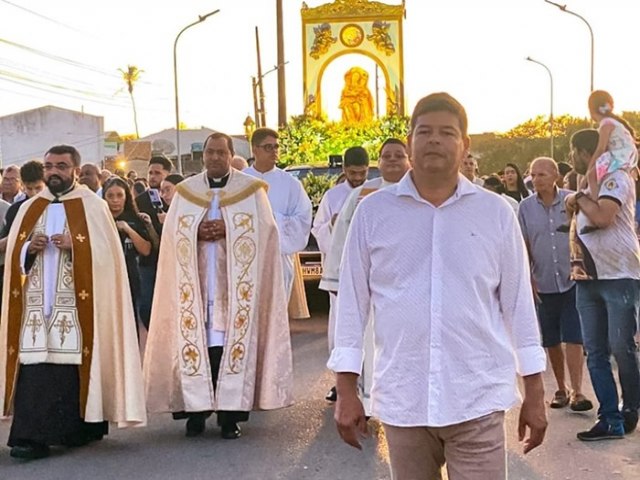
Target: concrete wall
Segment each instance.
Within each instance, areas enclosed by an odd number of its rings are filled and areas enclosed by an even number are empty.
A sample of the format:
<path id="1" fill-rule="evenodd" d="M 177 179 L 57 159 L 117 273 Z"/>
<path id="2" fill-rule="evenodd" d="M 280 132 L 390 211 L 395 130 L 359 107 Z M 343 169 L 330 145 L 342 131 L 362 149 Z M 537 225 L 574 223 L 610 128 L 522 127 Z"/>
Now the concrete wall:
<path id="1" fill-rule="evenodd" d="M 25 162 L 34 159 L 42 159 L 45 151 L 50 147 L 57 144 L 69 144 L 74 146 L 80 151 L 83 163 L 100 163 L 104 157 L 104 118 L 49 106 L 37 109 L 0 117 L 0 150 L 2 157 L 2 167 L 12 164 L 21 165 Z"/>

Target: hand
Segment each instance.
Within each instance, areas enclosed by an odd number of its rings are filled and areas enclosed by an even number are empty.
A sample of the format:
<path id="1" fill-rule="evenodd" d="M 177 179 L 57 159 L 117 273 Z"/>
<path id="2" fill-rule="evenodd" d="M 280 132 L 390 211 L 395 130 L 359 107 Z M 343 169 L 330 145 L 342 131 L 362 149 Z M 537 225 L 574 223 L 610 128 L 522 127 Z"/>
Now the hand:
<path id="1" fill-rule="evenodd" d="M 48 243 L 49 239 L 46 235 L 42 234 L 35 234 L 32 238 L 28 247 L 27 252 L 30 254 L 36 254 L 44 250 Z"/>
<path id="2" fill-rule="evenodd" d="M 166 214 L 165 212 L 161 212 L 157 214 L 157 217 L 160 224 L 164 224 L 165 218 L 166 218 Z M 149 217 L 149 225 L 151 224 L 151 220 Z"/>
<path id="3" fill-rule="evenodd" d="M 529 376 L 537 378 L 531 378 L 536 384 L 534 388 L 526 388 L 527 377 L 524 377 L 525 385 L 525 394 L 519 417 L 518 426 L 518 431 L 519 441 L 524 441 L 524 446 L 523 453 L 526 454 L 538 446 L 543 442 L 547 427 L 546 411 L 544 401 L 544 391 L 541 374 Z M 526 431 L 529 427 L 529 437 L 525 439 Z"/>
<path id="4" fill-rule="evenodd" d="M 118 230 L 119 231 L 128 234 L 131 228 L 126 221 L 116 221 L 116 226 Z"/>
<path id="5" fill-rule="evenodd" d="M 152 220 L 150 216 L 147 213 L 141 212 L 139 214 L 138 212 L 138 217 L 142 220 L 145 225 L 150 225 L 152 224 Z M 160 214 L 158 214 L 158 218 L 160 218 Z M 163 214 L 162 213 L 164 219 L 164 212 Z M 162 221 L 159 222 L 162 223 Z"/>
<path id="6" fill-rule="evenodd" d="M 69 234 L 56 234 L 51 236 L 51 239 L 50 239 L 54 246 L 61 250 L 72 250 L 72 243 L 71 238 Z"/>
<path id="7" fill-rule="evenodd" d="M 200 224 L 198 228 L 198 240 L 203 241 L 213 242 L 225 237 L 226 232 L 226 228 L 223 220 L 203 220 Z"/>
<path id="8" fill-rule="evenodd" d="M 363 406 L 360 400 L 355 392 L 346 393 L 342 392 L 338 392 L 334 416 L 339 434 L 343 441 L 349 445 L 360 450 L 362 449 L 360 439 L 369 436 L 365 414 Z"/>

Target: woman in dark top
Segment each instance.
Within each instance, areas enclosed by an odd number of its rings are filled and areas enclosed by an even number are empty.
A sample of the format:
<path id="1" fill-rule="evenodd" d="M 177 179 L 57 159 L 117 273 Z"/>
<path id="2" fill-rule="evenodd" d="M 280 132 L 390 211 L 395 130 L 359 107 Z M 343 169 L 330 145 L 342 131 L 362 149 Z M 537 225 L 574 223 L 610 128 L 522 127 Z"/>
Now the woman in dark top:
<path id="1" fill-rule="evenodd" d="M 151 251 L 151 243 L 144 223 L 140 218 L 128 184 L 125 180 L 114 176 L 104 183 L 102 194 L 116 223 L 125 257 L 135 316 L 138 320 L 137 300 L 140 294 L 140 275 L 138 265 L 138 256 L 148 256 Z"/>
<path id="2" fill-rule="evenodd" d="M 507 163 L 504 169 L 505 194 L 519 202 L 530 195 L 530 193 L 526 187 L 519 169 L 514 163 Z"/>

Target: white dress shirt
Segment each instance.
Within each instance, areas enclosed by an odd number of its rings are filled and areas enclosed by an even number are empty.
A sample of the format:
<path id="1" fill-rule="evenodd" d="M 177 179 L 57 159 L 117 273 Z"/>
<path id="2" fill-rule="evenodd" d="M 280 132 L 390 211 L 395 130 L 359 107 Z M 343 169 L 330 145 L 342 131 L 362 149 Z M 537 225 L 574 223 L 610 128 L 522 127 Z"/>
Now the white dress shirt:
<path id="1" fill-rule="evenodd" d="M 420 197 L 409 172 L 400 182 L 367 196 L 357 208 L 348 235 L 341 268 L 335 346 L 328 364 L 333 371 L 360 373 L 363 359 L 363 336 L 372 306 L 375 349 L 372 395 L 372 413 L 384 423 L 397 426 L 447 426 L 478 418 L 493 412 L 507 410 L 519 400 L 516 372 L 528 376 L 545 370 L 546 358 L 541 344 L 532 294 L 527 256 L 517 220 L 510 206 L 499 196 L 475 186 L 460 174 L 456 192 L 437 208 Z"/>
<path id="2" fill-rule="evenodd" d="M 325 255 L 330 251 L 334 216 L 338 214 L 342 208 L 348 196 L 354 189 L 348 181 L 344 181 L 325 192 L 320 203 L 314 219 L 311 231 L 318 243 L 319 250 Z"/>

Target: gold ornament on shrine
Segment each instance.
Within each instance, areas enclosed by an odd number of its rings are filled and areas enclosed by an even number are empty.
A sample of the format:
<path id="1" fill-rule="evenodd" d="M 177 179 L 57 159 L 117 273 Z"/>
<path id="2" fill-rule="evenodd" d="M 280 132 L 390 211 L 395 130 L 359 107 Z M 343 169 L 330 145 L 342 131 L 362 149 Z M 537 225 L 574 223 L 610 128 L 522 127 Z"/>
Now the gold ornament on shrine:
<path id="1" fill-rule="evenodd" d="M 404 115 L 403 19 L 405 14 L 404 0 L 401 5 L 391 5 L 369 0 L 338 0 L 311 9 L 303 2 L 301 13 L 303 28 L 303 83 L 305 114 L 317 118 L 323 118 L 322 88 L 323 76 L 328 66 L 343 55 L 356 54 L 374 61 L 381 71 L 385 81 L 385 109 L 380 109 L 382 115 Z M 349 124 L 360 124 L 373 120 L 376 110 L 370 84 L 369 72 L 356 63 L 345 72 L 339 107 L 342 111 L 342 121 Z"/>

